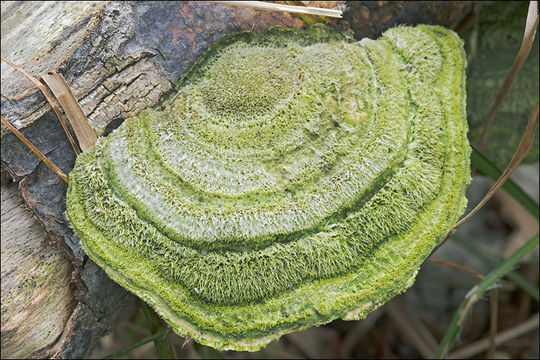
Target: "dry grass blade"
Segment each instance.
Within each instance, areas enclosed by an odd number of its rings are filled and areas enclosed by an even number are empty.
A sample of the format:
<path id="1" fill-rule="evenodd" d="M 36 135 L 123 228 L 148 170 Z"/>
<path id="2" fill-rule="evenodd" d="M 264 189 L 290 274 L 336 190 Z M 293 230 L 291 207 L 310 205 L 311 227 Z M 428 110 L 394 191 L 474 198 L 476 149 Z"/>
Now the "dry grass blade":
<path id="1" fill-rule="evenodd" d="M 470 219 L 475 213 L 479 211 L 486 202 L 493 196 L 509 177 L 531 148 L 535 134 L 535 130 L 538 124 L 539 106 L 539 102 L 537 102 L 531 113 L 525 130 L 520 143 L 516 151 L 509 164 L 501 176 L 489 190 L 479 204 L 458 222 L 453 228 L 450 233 L 458 227 Z"/>
<path id="2" fill-rule="evenodd" d="M 42 80 L 47 84 L 61 105 L 74 131 L 80 146 L 83 152 L 92 146 L 97 140 L 96 134 L 90 126 L 86 117 L 70 88 L 61 74 L 49 72 L 41 76 Z"/>
<path id="3" fill-rule="evenodd" d="M 413 348 L 417 350 L 421 357 L 428 359 L 433 358 L 435 351 L 437 348 L 437 342 L 417 317 L 417 316 L 412 309 L 407 308 L 403 301 L 396 299 L 387 303 L 384 308 L 385 311 L 399 330 L 400 335 L 404 341 L 408 342 Z"/>
<path id="4" fill-rule="evenodd" d="M 327 21 L 325 18 L 319 15 L 303 14 L 299 13 L 298 15 L 309 25 L 317 23 L 326 23 Z M 301 1 L 285 1 L 286 5 L 308 7 Z"/>
<path id="5" fill-rule="evenodd" d="M 489 341 L 489 347 L 487 355 L 488 358 L 495 358 L 496 339 L 498 322 L 498 311 L 499 291 L 497 288 L 491 289 L 489 303 L 490 309 L 490 318 Z"/>
<path id="6" fill-rule="evenodd" d="M 4 125 L 20 139 L 23 143 L 43 161 L 44 161 L 46 165 L 50 168 L 67 183 L 68 181 L 68 176 L 53 163 L 42 153 L 38 149 L 21 133 L 14 127 L 1 115 L 1 121 L 3 125 Z"/>
<path id="7" fill-rule="evenodd" d="M 539 314 L 537 313 L 524 322 L 518 325 L 501 332 L 495 337 L 495 344 L 499 345 L 529 332 L 538 329 L 539 319 Z M 488 337 L 450 353 L 448 357 L 450 359 L 457 359 L 470 358 L 488 349 L 490 340 Z"/>
<path id="8" fill-rule="evenodd" d="M 354 353 L 360 347 L 361 341 L 366 335 L 369 330 L 374 327 L 377 321 L 383 314 L 381 307 L 370 314 L 364 319 L 360 321 L 356 321 L 354 327 L 345 334 L 344 335 L 341 345 L 341 352 L 344 358 L 353 358 Z"/>
<path id="9" fill-rule="evenodd" d="M 538 13 L 537 1 L 530 1 L 524 34 L 521 46 L 508 75 L 499 91 L 497 98 L 489 113 L 478 147 L 480 151 L 484 151 L 488 138 L 488 134 L 497 113 L 504 99 L 508 93 L 516 77 L 529 54 L 533 44 L 539 20 Z"/>
<path id="10" fill-rule="evenodd" d="M 297 13 L 301 14 L 305 14 L 325 16 L 338 18 L 342 18 L 343 14 L 341 10 L 327 9 L 323 8 L 300 6 L 296 6 L 279 4 L 271 3 L 260 1 L 209 1 L 211 2 L 219 4 L 237 6 L 253 8 L 258 10 L 281 11 Z"/>
<path id="11" fill-rule="evenodd" d="M 455 263 L 451 261 L 437 257 L 431 256 L 428 259 L 428 261 L 444 265 L 458 269 L 471 274 L 480 279 L 484 279 L 485 276 L 480 273 L 477 271 L 469 267 Z"/>
<path id="12" fill-rule="evenodd" d="M 191 339 L 192 338 L 188 335 L 185 336 L 187 337 L 185 337 L 181 348 L 183 349 L 186 345 L 187 344 L 188 344 Z"/>
<path id="13" fill-rule="evenodd" d="M 48 92 L 44 85 L 35 78 L 20 67 L 8 60 L 2 56 L 1 60 L 5 62 L 21 73 L 35 84 L 40 90 L 43 94 L 57 116 L 67 136 L 76 155 L 80 154 L 80 151 L 76 143 L 68 129 L 61 115 L 60 111 L 58 107 Z"/>

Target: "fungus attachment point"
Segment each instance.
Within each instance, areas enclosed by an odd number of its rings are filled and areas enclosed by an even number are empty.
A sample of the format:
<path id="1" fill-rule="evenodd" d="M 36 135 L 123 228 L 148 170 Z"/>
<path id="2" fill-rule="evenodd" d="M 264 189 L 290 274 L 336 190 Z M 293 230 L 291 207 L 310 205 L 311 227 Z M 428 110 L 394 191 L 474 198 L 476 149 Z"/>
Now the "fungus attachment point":
<path id="1" fill-rule="evenodd" d="M 210 48 L 178 83 L 175 94 L 156 109 L 149 109 L 130 119 L 82 155 L 70 175 L 66 212 L 88 255 L 114 280 L 152 305 L 179 335 L 192 337 L 195 341 L 221 349 L 254 351 L 287 333 L 339 319 L 359 319 L 411 285 L 421 264 L 461 215 L 467 203 L 463 193 L 470 180 L 469 147 L 466 136 L 464 73 L 465 62 L 461 39 L 452 31 L 433 26 L 399 27 L 386 31 L 380 39 L 355 41 L 352 36 L 317 24 L 305 30 L 274 27 L 259 33 L 248 31 L 224 37 Z"/>

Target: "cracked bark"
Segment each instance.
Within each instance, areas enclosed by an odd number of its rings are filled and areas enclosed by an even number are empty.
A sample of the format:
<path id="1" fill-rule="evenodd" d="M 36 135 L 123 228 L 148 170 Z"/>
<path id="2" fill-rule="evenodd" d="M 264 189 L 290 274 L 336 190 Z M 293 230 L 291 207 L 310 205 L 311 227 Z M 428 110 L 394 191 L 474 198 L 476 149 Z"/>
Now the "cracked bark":
<path id="1" fill-rule="evenodd" d="M 2 54 L 36 77 L 46 71 L 57 71 L 63 75 L 96 132 L 102 135 L 145 108 L 157 105 L 159 100 L 209 46 L 224 34 L 245 30 L 261 30 L 271 25 L 302 27 L 304 23 L 298 16 L 288 13 L 263 11 L 203 2 L 76 2 L 20 2 L 2 2 Z M 135 307 L 135 298 L 110 280 L 85 254 L 64 215 L 66 185 L 15 137 L 2 126 L 1 157 L 2 170 L 18 183 L 23 200 L 44 230 L 49 240 L 68 262 L 71 281 L 69 293 L 65 297 L 74 301 L 58 325 L 62 330 L 53 346 L 42 346 L 41 357 L 77 358 L 88 356 L 100 338 L 117 323 L 131 314 Z M 30 81 L 2 62 L 2 115 L 67 174 L 73 168 L 75 156 L 59 123 L 43 96 Z M 469 10 L 465 5 L 445 6 L 432 4 L 427 6 L 404 2 L 372 2 L 362 8 L 354 4 L 346 14 L 348 21 L 332 20 L 337 27 L 347 27 L 349 22 L 357 37 L 375 36 L 386 27 L 399 23 L 426 22 L 437 8 L 441 11 L 436 19 L 428 22 L 449 26 L 465 16 Z M 326 1 L 314 5 L 327 7 L 344 6 L 341 1 Z M 6 353 L 3 346 L 2 356 L 12 357 L 14 353 Z M 18 315 L 4 313 L 4 297 L 2 317 Z M 42 321 L 47 315 L 43 314 L 34 321 Z M 7 338 L 2 327 L 2 343 Z M 27 352 L 20 357 L 28 357 L 35 353 Z M 414 18 L 405 14 L 417 14 Z"/>

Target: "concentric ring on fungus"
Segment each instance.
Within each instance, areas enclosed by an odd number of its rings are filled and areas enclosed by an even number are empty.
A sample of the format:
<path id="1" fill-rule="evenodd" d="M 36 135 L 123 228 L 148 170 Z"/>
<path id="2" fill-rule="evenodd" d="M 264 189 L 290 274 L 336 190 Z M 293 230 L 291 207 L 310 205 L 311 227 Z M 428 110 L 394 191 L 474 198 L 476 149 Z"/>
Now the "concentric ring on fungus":
<path id="1" fill-rule="evenodd" d="M 132 118 L 79 157 L 70 177 L 66 212 L 87 253 L 114 280 L 152 305 L 177 333 L 218 349 L 256 350 L 287 333 L 337 319 L 359 319 L 411 285 L 422 262 L 462 214 L 466 204 L 464 193 L 470 180 L 469 147 L 466 136 L 464 54 L 461 40 L 454 32 L 440 27 L 424 25 L 389 29 L 377 40 L 366 39 L 356 42 L 349 33 L 336 32 L 322 25 L 303 30 L 275 27 L 259 33 L 243 32 L 223 37 L 200 58 L 179 83 L 163 110 L 149 109 Z"/>

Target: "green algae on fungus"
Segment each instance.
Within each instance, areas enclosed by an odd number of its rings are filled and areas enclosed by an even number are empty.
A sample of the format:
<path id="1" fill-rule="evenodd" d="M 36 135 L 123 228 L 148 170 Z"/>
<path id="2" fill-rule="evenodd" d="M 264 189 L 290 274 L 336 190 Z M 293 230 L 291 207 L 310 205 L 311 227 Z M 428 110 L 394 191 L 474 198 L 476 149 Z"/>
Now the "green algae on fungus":
<path id="1" fill-rule="evenodd" d="M 337 319 L 359 319 L 412 285 L 421 263 L 463 213 L 466 203 L 464 192 L 470 180 L 469 150 L 465 112 L 465 59 L 461 40 L 454 32 L 440 27 L 423 25 L 388 29 L 379 40 L 364 39 L 357 42 L 347 33 L 339 33 L 321 25 L 302 30 L 275 27 L 262 32 L 244 32 L 223 37 L 202 56 L 177 85 L 174 95 L 159 108 L 142 111 L 79 157 L 70 178 L 67 202 L 67 215 L 88 254 L 114 280 L 152 305 L 177 333 L 218 349 L 256 350 L 284 334 Z"/>

